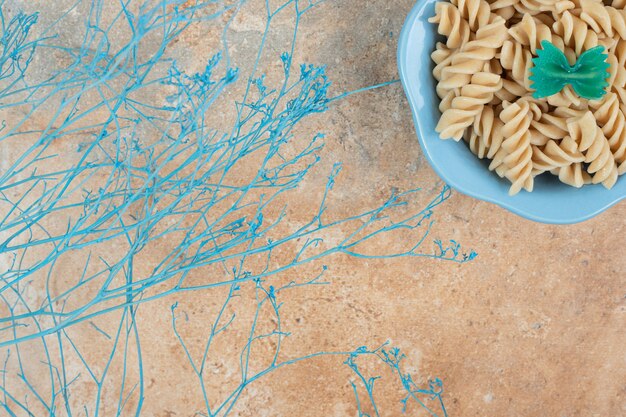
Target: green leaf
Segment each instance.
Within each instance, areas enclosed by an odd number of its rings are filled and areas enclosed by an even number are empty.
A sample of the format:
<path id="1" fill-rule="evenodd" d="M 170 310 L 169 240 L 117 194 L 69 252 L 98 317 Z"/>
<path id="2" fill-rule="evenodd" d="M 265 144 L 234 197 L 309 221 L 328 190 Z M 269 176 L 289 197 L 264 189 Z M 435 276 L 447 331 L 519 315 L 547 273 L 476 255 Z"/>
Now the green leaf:
<path id="1" fill-rule="evenodd" d="M 533 83 L 530 87 L 535 90 L 532 97 L 539 98 L 547 97 L 557 93 L 569 83 L 579 96 L 588 99 L 599 99 L 606 93 L 605 89 L 608 85 L 606 79 L 610 76 L 608 69 L 610 65 L 606 61 L 607 56 L 604 52 L 604 46 L 597 46 L 582 53 L 574 65 L 570 66 L 564 53 L 549 42 L 544 40 L 541 44 L 543 49 L 537 51 L 538 56 L 533 59 L 534 66 L 531 70 L 532 74 L 529 78 Z"/>

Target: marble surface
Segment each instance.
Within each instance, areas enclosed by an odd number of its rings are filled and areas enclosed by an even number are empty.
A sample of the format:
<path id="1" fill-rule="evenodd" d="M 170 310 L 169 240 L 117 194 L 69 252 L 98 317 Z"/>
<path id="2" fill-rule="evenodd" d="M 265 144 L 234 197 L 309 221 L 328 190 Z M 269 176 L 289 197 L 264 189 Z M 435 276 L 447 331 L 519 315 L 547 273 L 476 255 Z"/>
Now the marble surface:
<path id="1" fill-rule="evenodd" d="M 292 335 L 285 343 L 285 355 L 306 354 L 315 351 L 350 349 L 363 344 L 390 342 L 407 353 L 407 362 L 422 383 L 434 375 L 444 380 L 446 405 L 450 416 L 552 416 L 557 417 L 626 416 L 626 201 L 592 220 L 572 226 L 551 226 L 529 222 L 490 204 L 456 194 L 436 210 L 433 237 L 457 240 L 478 253 L 478 258 L 464 265 L 428 259 L 360 260 L 340 255 L 327 260 L 329 285 L 295 292 L 284 306 L 285 324 Z M 308 120 L 297 132 L 305 136 L 321 131 L 327 134 L 320 172 L 341 161 L 345 167 L 337 182 L 331 210 L 341 216 L 382 203 L 391 191 L 423 187 L 427 196 L 442 185 L 422 156 L 414 131 L 410 111 L 399 83 L 334 102 L 329 111 Z M 311 11 L 303 20 L 295 60 L 326 65 L 334 94 L 396 79 L 395 55 L 398 35 L 413 0 L 329 0 Z M 254 383 L 241 397 L 235 416 L 357 416 L 349 374 L 334 358 L 321 358 L 272 373 L 261 383 Z M 142 330 L 147 382 L 143 415 L 159 417 L 190 416 L 201 406 L 200 395 L 183 353 L 171 332 L 170 298 L 142 306 L 138 319 Z M 264 29 L 258 8 L 244 8 L 231 27 L 232 52 L 244 58 L 255 50 L 248 42 Z M 214 34 L 191 28 L 179 41 L 182 65 L 197 67 L 215 44 Z M 196 292 L 182 297 L 180 303 L 190 317 L 200 318 L 215 311 L 221 299 L 211 292 Z M 397 385 L 381 383 L 378 401 L 384 416 L 401 416 Z M 290 202 L 290 221 L 299 222 L 321 194 L 302 191 L 298 199 Z M 210 365 L 217 382 L 209 387 L 215 394 L 227 388 L 221 379 L 236 372 L 235 363 L 215 361 Z M 278 21 L 270 36 L 278 41 L 290 38 L 292 29 L 289 19 Z M 324 179 L 322 175 L 308 179 L 306 186 L 319 191 Z M 202 326 L 185 328 L 185 337 L 202 338 Z M 374 251 L 396 243 L 391 236 L 375 243 Z M 266 64 L 278 68 L 279 45 L 275 60 Z M 42 10 L 55 5 L 42 2 L 36 6 Z M 93 345 L 90 354 L 98 355 L 98 345 Z M 87 385 L 82 395 L 90 395 Z M 233 330 L 243 334 L 245 327 Z M 223 345 L 225 355 L 231 346 Z"/>

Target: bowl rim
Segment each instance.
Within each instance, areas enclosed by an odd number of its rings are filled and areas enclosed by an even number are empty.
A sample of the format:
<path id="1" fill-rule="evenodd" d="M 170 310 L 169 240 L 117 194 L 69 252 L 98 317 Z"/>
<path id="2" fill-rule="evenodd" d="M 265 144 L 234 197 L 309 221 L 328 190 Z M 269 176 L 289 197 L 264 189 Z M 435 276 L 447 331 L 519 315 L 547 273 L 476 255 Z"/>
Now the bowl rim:
<path id="1" fill-rule="evenodd" d="M 438 164 L 431 155 L 426 139 L 426 135 L 418 117 L 408 85 L 409 81 L 407 74 L 408 70 L 405 66 L 404 58 L 408 52 L 407 46 L 412 28 L 412 23 L 416 20 L 418 15 L 432 0 L 417 0 L 405 20 L 399 38 L 396 57 L 400 80 L 412 114 L 414 125 L 422 151 L 431 167 L 441 179 L 455 190 L 471 197 L 497 205 L 523 218 L 537 222 L 548 224 L 559 224 L 563 225 L 583 222 L 596 216 L 610 208 L 626 198 L 626 194 L 616 196 L 616 198 L 583 214 L 562 218 L 556 218 L 529 210 L 499 199 L 495 196 L 482 192 L 478 189 L 473 189 L 460 186 Z M 487 174 L 492 174 L 489 170 L 485 170 Z"/>

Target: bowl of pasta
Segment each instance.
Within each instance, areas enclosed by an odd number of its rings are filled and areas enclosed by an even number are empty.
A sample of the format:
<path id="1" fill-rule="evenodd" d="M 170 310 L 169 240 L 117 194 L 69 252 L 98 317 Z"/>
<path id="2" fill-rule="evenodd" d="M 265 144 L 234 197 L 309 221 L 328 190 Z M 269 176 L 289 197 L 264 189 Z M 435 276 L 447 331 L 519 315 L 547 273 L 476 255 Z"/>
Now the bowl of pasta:
<path id="1" fill-rule="evenodd" d="M 419 0 L 406 19 L 399 41 L 397 60 L 400 77 L 412 111 L 417 135 L 422 151 L 436 173 L 453 188 L 472 197 L 496 204 L 527 219 L 550 224 L 568 224 L 580 222 L 596 216 L 626 197 L 626 145 L 626 0 L 614 0 L 609 7 L 599 0 Z M 562 60 L 563 73 L 570 79 L 549 79 L 549 96 L 540 97 L 532 82 L 540 79 L 539 65 L 547 41 L 554 52 L 550 59 Z M 596 97 L 583 97 L 585 92 L 598 93 Z M 592 60 L 602 60 L 601 66 L 591 64 Z M 545 64 L 554 68 L 554 60 Z"/>

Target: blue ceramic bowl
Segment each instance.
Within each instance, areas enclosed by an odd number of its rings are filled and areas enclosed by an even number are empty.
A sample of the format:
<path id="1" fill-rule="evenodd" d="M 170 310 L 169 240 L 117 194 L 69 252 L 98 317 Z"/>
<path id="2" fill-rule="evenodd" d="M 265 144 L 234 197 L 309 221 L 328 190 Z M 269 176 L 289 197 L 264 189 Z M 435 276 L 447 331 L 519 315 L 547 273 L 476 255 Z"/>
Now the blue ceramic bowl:
<path id="1" fill-rule="evenodd" d="M 423 151 L 435 171 L 444 181 L 455 189 L 470 196 L 496 204 L 525 218 L 540 222 L 556 224 L 568 224 L 584 221 L 602 212 L 626 197 L 626 176 L 620 178 L 612 190 L 607 190 L 601 185 L 588 185 L 578 189 L 560 183 L 556 177 L 546 174 L 536 177 L 533 193 L 522 191 L 515 196 L 508 196 L 510 183 L 487 169 L 488 162 L 480 160 L 472 154 L 466 145 L 452 140 L 441 140 L 435 130 L 440 114 L 438 107 L 439 100 L 435 91 L 435 80 L 432 75 L 433 63 L 429 57 L 436 44 L 441 38 L 437 33 L 435 24 L 428 23 L 427 19 L 434 15 L 434 6 L 437 0 L 419 0 L 407 18 L 401 33 L 397 57 L 400 77 L 412 110 L 417 134 Z"/>

